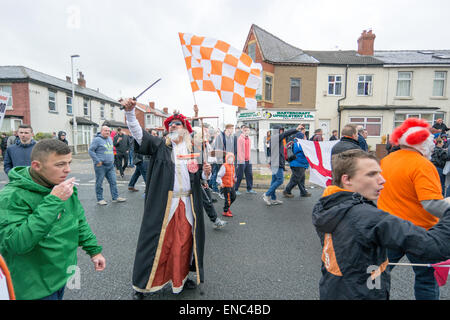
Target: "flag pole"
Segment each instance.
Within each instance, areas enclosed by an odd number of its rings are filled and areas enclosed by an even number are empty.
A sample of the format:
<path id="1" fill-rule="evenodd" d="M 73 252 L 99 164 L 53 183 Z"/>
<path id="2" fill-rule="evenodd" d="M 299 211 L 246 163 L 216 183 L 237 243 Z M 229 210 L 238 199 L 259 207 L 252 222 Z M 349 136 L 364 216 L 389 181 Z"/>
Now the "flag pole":
<path id="1" fill-rule="evenodd" d="M 427 264 L 409 263 L 388 263 L 388 265 L 399 266 L 412 266 L 427 267 L 431 267 L 433 266 L 431 264 Z M 445 267 L 449 268 L 450 266 L 450 265 L 434 265 L 433 267 Z"/>

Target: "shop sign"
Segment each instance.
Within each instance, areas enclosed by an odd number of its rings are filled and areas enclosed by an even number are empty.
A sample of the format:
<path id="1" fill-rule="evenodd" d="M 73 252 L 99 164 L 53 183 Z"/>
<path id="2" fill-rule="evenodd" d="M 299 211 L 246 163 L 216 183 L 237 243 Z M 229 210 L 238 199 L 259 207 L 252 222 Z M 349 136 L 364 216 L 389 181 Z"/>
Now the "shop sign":
<path id="1" fill-rule="evenodd" d="M 238 121 L 255 120 L 263 119 L 284 120 L 314 120 L 315 118 L 314 112 L 308 111 L 258 111 L 254 112 L 243 112 L 238 114 Z"/>
<path id="2" fill-rule="evenodd" d="M 265 111 L 264 114 L 264 119 L 285 120 L 314 120 L 315 117 L 313 112 L 309 111 Z"/>

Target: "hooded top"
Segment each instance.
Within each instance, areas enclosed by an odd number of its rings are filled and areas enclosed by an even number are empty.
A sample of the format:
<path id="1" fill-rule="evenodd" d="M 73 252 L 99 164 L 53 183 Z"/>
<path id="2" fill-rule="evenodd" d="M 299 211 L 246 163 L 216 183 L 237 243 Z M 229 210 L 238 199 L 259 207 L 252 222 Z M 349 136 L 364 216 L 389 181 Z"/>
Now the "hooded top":
<path id="1" fill-rule="evenodd" d="M 15 167 L 9 172 L 10 182 L 0 192 L 0 203 L 5 204 L 0 207 L 0 253 L 6 261 L 9 268 L 17 299 L 40 299 L 52 294 L 63 287 L 71 275 L 69 267 L 77 265 L 77 246 L 82 246 L 84 251 L 92 256 L 102 252 L 102 247 L 98 246 L 97 241 L 86 220 L 83 208 L 77 196 L 76 186 L 72 195 L 68 200 L 64 201 L 55 196 L 50 194 L 52 190 L 34 182 L 29 173 L 29 167 Z"/>
<path id="2" fill-rule="evenodd" d="M 33 138 L 29 144 L 23 144 L 20 140 L 15 144 L 11 145 L 7 148 L 6 153 L 4 157 L 4 169 L 7 176 L 9 172 L 12 168 L 19 166 L 31 166 L 31 154 L 32 150 L 36 143 L 36 142 Z"/>
<path id="3" fill-rule="evenodd" d="M 431 263 L 448 259 L 450 255 L 450 210 L 446 211 L 441 221 L 428 231 L 378 209 L 373 202 L 366 199 L 361 195 L 335 186 L 329 186 L 325 191 L 323 196 L 313 208 L 312 220 L 320 239 L 323 248 L 322 255 L 322 275 L 319 285 L 321 299 L 388 299 L 390 288 L 390 274 L 386 268 L 388 263 L 386 249 L 399 250 L 429 259 Z"/>
<path id="4" fill-rule="evenodd" d="M 100 162 L 106 165 L 109 165 L 114 163 L 113 141 L 112 141 L 111 137 L 104 138 L 99 132 L 93 140 L 89 148 L 89 154 L 93 160 L 95 166 Z"/>
<path id="5" fill-rule="evenodd" d="M 216 182 L 226 188 L 231 188 L 234 186 L 236 178 L 235 173 L 235 168 L 234 164 L 235 158 L 233 153 L 227 153 L 226 156 L 226 160 L 230 159 L 231 164 L 227 162 L 223 164 L 217 174 Z"/>
<path id="6" fill-rule="evenodd" d="M 66 138 L 67 137 L 66 132 L 62 131 L 59 131 L 58 134 L 58 140 L 59 140 L 67 144 L 68 146 L 68 142 Z M 62 136 L 64 136 L 64 139 L 62 139 Z"/>

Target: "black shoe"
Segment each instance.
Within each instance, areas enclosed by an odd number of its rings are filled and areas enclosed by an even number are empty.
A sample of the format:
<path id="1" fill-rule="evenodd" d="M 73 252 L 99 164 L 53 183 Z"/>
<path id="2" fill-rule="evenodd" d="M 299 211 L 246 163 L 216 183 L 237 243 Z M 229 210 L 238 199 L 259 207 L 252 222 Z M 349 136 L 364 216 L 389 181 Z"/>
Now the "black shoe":
<path id="1" fill-rule="evenodd" d="M 287 198 L 292 198 L 295 196 L 291 193 L 286 192 L 288 191 L 283 191 L 283 196 Z"/>
<path id="2" fill-rule="evenodd" d="M 135 291 L 133 294 L 133 300 L 143 300 L 145 298 L 145 294 L 141 292 Z"/>
<path id="3" fill-rule="evenodd" d="M 311 193 L 307 193 L 303 195 L 300 196 L 303 197 L 310 197 L 313 195 Z"/>
<path id="4" fill-rule="evenodd" d="M 183 287 L 184 289 L 193 290 L 191 289 L 196 289 L 197 285 L 195 282 L 196 281 L 190 280 L 192 279 L 187 279 Z"/>

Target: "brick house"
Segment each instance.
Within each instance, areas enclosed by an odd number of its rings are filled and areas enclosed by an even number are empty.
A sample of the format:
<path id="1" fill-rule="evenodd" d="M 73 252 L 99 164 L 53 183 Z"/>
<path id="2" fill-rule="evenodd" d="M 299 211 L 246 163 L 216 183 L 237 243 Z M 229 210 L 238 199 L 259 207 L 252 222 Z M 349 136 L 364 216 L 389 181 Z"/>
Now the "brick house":
<path id="1" fill-rule="evenodd" d="M 161 134 L 165 129 L 163 124 L 164 120 L 170 116 L 168 113 L 168 108 L 164 108 L 161 110 L 157 109 L 154 102 L 149 102 L 149 104 L 147 105 L 141 103 L 137 103 L 135 111 L 136 117 L 142 128 L 149 129 L 155 129 Z"/>

